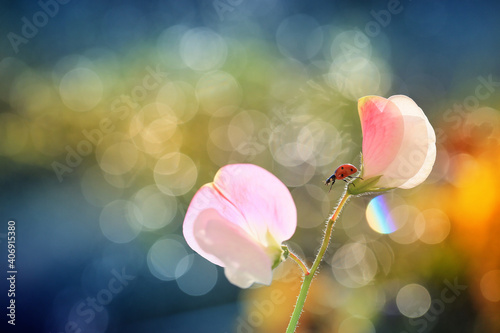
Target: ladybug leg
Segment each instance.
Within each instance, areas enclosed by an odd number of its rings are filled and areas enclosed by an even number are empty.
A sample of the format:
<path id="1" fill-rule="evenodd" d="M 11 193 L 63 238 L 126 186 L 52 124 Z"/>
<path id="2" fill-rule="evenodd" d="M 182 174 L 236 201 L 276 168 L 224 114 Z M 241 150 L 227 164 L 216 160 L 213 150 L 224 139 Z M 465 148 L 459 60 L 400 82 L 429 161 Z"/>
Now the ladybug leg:
<path id="1" fill-rule="evenodd" d="M 351 182 L 347 181 L 349 180 L 343 179 L 346 183 L 351 184 L 354 186 L 355 186 L 355 184 Z M 347 177 L 351 178 L 353 177 L 348 176 L 345 178 L 349 178 Z"/>
<path id="2" fill-rule="evenodd" d="M 329 191 L 329 194 L 332 188 L 334 183 L 335 183 L 336 177 L 335 179 L 332 175 L 331 179 L 332 177 L 332 181 Z"/>

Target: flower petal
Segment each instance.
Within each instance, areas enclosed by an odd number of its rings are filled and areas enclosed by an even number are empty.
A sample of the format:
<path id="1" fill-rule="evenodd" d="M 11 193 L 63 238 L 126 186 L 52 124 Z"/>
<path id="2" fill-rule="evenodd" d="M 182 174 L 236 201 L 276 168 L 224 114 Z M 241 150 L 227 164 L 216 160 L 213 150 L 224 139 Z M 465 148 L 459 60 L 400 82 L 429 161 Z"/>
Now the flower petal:
<path id="1" fill-rule="evenodd" d="M 388 98 L 388 99 L 398 107 L 400 111 L 403 116 L 416 116 L 424 119 L 428 119 L 425 114 L 421 108 L 409 97 L 404 95 L 394 95 Z"/>
<path id="2" fill-rule="evenodd" d="M 207 209 L 216 209 L 225 220 L 231 221 L 233 224 L 246 227 L 247 221 L 235 207 L 214 188 L 213 183 L 209 183 L 200 188 L 193 198 L 186 213 L 183 225 L 183 234 L 189 246 L 195 251 L 211 262 L 223 267 L 223 263 L 216 257 L 209 253 L 204 252 L 201 248 L 195 235 L 196 230 L 195 226 L 195 222 L 199 219 L 202 212 Z"/>
<path id="3" fill-rule="evenodd" d="M 412 99 L 406 96 L 401 95 L 397 95 L 389 98 L 401 111 L 403 115 L 404 125 L 404 136 L 398 153 L 396 157 L 386 169 L 383 173 L 383 177 L 379 181 L 378 185 L 382 187 L 392 187 L 411 188 L 416 186 L 425 180 L 432 169 L 435 159 L 436 152 L 435 145 L 435 134 L 433 129 L 424 113 Z"/>
<path id="4" fill-rule="evenodd" d="M 384 171 L 393 161 L 399 152 L 404 133 L 404 123 L 402 115 L 398 107 L 393 103 L 387 99 L 377 96 L 366 96 L 358 100 L 358 110 L 361 122 L 363 137 L 362 152 L 363 150 L 363 178 L 369 178 L 381 175 Z"/>
<path id="5" fill-rule="evenodd" d="M 207 209 L 200 213 L 194 224 L 195 231 L 194 235 L 199 245 L 203 252 L 219 259 L 225 269 L 226 276 L 230 282 L 241 288 L 248 288 L 252 283 L 256 282 L 269 285 L 272 280 L 272 263 L 270 257 L 265 253 L 264 249 L 241 228 L 223 217 L 214 209 Z"/>
<path id="6" fill-rule="evenodd" d="M 297 223 L 297 214 L 295 204 L 287 187 L 276 177 L 266 170 L 258 166 L 249 164 L 235 164 L 225 166 L 215 175 L 214 186 L 241 214 L 246 219 L 247 223 L 243 228 L 262 244 L 266 247 L 269 246 L 269 232 L 278 245 L 287 240 L 294 234 Z"/>
<path id="7" fill-rule="evenodd" d="M 406 189 L 412 188 L 423 182 L 428 176 L 432 170 L 436 157 L 436 144 L 435 146 L 436 139 L 435 132 L 422 109 L 409 97 L 402 95 L 396 95 L 388 98 L 399 107 L 403 114 L 413 115 L 425 119 L 427 130 L 427 134 L 428 148 L 426 156 L 420 170 L 411 178 L 399 187 Z"/>
<path id="8" fill-rule="evenodd" d="M 433 145 L 428 148 L 427 155 L 421 168 L 415 175 L 407 181 L 398 187 L 404 189 L 409 189 L 415 187 L 425 181 L 429 175 L 432 170 L 436 157 L 436 147 L 437 146 Z"/>

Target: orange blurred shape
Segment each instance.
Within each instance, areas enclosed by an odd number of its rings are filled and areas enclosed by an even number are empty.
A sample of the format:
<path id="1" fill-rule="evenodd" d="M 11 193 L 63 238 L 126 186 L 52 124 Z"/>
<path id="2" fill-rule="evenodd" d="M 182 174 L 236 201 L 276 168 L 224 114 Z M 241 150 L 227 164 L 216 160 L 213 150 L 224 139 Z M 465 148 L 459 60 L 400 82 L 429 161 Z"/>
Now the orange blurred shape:
<path id="1" fill-rule="evenodd" d="M 469 291 L 480 314 L 478 324 L 487 332 L 500 332 L 500 243 L 497 239 L 500 235 L 500 176 L 500 112 L 491 108 L 482 108 L 473 111 L 464 118 L 459 128 L 449 132 L 447 139 L 443 144 L 447 148 L 450 158 L 450 168 L 447 177 L 450 184 L 437 189 L 437 193 L 441 207 L 449 217 L 452 224 L 450 238 L 453 243 L 460 251 L 460 255 L 467 259 L 468 279 Z"/>
<path id="2" fill-rule="evenodd" d="M 474 157 L 467 154 L 457 154 L 452 159 L 452 182 L 454 187 L 450 189 L 448 204 L 450 205 L 449 210 L 450 217 L 456 220 L 456 222 L 463 224 L 462 228 L 468 228 L 473 231 L 480 225 L 487 223 L 491 218 L 496 210 L 499 197 L 498 182 L 499 184 L 497 175 L 499 166 L 494 164 L 495 161 L 484 156 L 478 157 Z"/>

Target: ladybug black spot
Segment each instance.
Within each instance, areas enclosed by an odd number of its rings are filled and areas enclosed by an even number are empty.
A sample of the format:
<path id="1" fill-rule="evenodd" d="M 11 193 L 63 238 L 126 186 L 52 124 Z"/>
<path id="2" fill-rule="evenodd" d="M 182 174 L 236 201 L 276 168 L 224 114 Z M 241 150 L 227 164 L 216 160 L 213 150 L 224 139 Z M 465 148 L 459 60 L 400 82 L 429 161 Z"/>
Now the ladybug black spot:
<path id="1" fill-rule="evenodd" d="M 342 173 L 340 176 L 341 178 L 345 176 L 343 175 Z"/>
<path id="2" fill-rule="evenodd" d="M 341 168 L 342 169 L 344 169 L 343 165 Z"/>
<path id="3" fill-rule="evenodd" d="M 354 172 L 354 171 L 351 167 L 351 171 Z"/>

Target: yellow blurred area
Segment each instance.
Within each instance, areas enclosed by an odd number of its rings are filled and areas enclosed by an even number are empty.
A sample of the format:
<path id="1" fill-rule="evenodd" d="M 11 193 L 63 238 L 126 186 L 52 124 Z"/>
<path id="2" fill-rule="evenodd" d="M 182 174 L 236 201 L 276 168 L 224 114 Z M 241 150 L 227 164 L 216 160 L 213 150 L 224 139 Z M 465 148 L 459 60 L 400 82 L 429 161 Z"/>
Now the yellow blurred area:
<path id="1" fill-rule="evenodd" d="M 281 59 L 264 43 L 256 40 L 240 41 L 223 37 L 210 29 L 175 26 L 167 29 L 158 38 L 157 45 L 141 52 L 141 61 L 130 57 L 121 58 L 110 50 L 94 49 L 60 58 L 50 69 L 31 68 L 17 58 L 4 58 L 0 66 L 0 74 L 12 81 L 12 85 L 2 88 L 0 97 L 6 105 L 1 114 L 2 137 L 0 153 L 16 161 L 46 168 L 53 162 L 61 163 L 74 170 L 77 164 L 92 164 L 96 146 L 116 144 L 113 140 L 100 140 L 109 135 L 122 134 L 121 140 L 135 145 L 149 167 L 165 154 L 182 150 L 198 156 L 205 163 L 210 161 L 220 166 L 231 161 L 252 160 L 260 156 L 260 161 L 270 163 L 274 158 L 287 167 L 291 163 L 283 159 L 296 159 L 292 163 L 296 166 L 306 163 L 311 166 L 309 174 L 313 176 L 316 166 L 330 166 L 334 159 L 346 151 L 340 145 L 338 125 L 343 116 L 355 122 L 356 114 L 346 115 L 337 110 L 341 104 L 351 103 L 370 90 L 370 94 L 385 94 L 390 86 L 391 70 L 372 48 L 368 40 L 353 67 L 340 44 L 357 32 L 349 31 L 339 35 L 331 44 L 331 67 L 327 76 L 313 76 L 302 63 L 293 59 Z M 273 156 L 261 154 L 262 148 L 268 144 L 285 148 L 284 152 L 274 151 Z M 235 154 L 226 154 L 228 147 L 221 149 L 221 142 L 231 142 L 230 150 Z M 217 122 L 217 127 L 207 133 L 206 122 Z M 338 116 L 335 123 L 331 122 L 332 112 Z M 298 136 L 301 140 L 298 146 L 292 141 Z M 315 146 L 312 150 L 308 144 L 313 139 Z M 294 185 L 303 185 L 308 178 Z M 291 153 L 296 155 L 287 157 L 281 155 Z M 302 131 L 296 126 L 307 126 Z M 68 163 L 65 158 L 76 160 Z"/>

